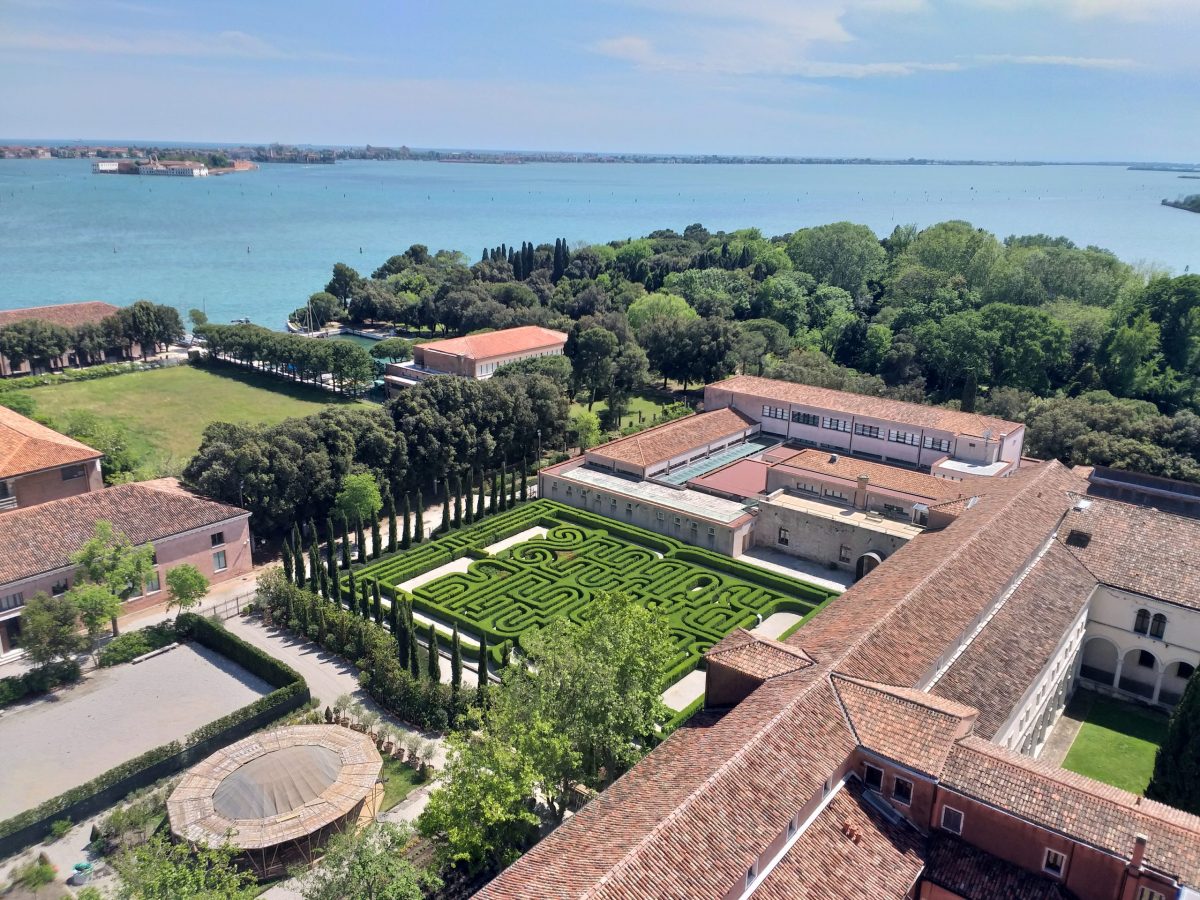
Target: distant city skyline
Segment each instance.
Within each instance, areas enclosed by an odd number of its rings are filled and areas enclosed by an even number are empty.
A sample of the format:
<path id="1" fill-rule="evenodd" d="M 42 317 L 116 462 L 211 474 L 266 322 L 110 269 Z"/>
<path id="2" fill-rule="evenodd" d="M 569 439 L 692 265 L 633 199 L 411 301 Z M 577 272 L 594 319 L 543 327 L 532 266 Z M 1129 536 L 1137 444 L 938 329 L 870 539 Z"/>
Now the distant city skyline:
<path id="1" fill-rule="evenodd" d="M 766 0 L 749 6 L 700 0 L 606 0 L 583 7 L 539 2 L 517 6 L 464 1 L 414 6 L 369 2 L 335 6 L 314 2 L 243 4 L 212 0 L 199 16 L 192 5 L 114 0 L 6 0 L 0 11 L 0 118 L 7 140 L 113 135 L 122 140 L 185 143 L 264 143 L 585 152 L 1057 161 L 1199 161 L 1200 151 L 1199 61 L 1193 51 L 1200 29 L 1200 4 L 1190 0 Z"/>

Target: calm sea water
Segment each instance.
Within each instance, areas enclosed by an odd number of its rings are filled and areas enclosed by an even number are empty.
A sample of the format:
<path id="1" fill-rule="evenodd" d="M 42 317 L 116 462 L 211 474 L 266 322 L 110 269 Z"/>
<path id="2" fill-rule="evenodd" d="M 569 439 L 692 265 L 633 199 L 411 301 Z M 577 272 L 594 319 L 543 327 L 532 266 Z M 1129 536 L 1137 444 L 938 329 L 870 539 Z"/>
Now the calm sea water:
<path id="1" fill-rule="evenodd" d="M 756 226 L 768 235 L 838 220 L 862 222 L 884 236 L 894 225 L 962 218 L 1001 235 L 1045 232 L 1108 248 L 1127 260 L 1157 263 L 1178 272 L 1200 266 L 1200 216 L 1163 207 L 1158 200 L 1183 194 L 1194 184 L 1169 173 L 1133 172 L 1117 167 L 734 166 L 569 164 L 487 165 L 359 161 L 327 166 L 271 165 L 256 171 L 200 180 L 92 175 L 88 160 L 0 160 L 0 309 L 92 298 L 122 304 L 144 297 L 181 308 L 204 307 L 214 322 L 243 316 L 279 329 L 288 312 L 325 284 L 334 261 L 345 261 L 365 273 L 413 243 L 465 251 L 473 262 L 485 246 L 555 240 L 601 242 L 699 222 L 714 230 Z"/>

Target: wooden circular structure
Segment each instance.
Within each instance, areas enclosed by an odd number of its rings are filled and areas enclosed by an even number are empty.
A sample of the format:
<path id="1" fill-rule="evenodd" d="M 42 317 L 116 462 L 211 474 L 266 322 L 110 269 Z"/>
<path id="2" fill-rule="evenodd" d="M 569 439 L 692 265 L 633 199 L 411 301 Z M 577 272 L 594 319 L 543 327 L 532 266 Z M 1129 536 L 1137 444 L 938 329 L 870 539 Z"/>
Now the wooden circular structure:
<path id="1" fill-rule="evenodd" d="M 334 725 L 300 725 L 252 735 L 210 755 L 187 772 L 166 802 L 171 830 L 177 840 L 217 847 L 226 843 L 240 850 L 245 862 L 262 878 L 282 872 L 292 865 L 309 862 L 331 835 L 374 816 L 382 790 L 377 780 L 383 763 L 371 736 Z"/>

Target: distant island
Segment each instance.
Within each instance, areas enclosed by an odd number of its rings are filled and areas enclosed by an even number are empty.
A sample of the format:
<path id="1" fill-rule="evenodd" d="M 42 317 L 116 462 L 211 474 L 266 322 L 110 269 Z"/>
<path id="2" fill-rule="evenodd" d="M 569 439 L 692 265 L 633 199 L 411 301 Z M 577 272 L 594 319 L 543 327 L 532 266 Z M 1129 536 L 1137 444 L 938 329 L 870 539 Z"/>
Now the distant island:
<path id="1" fill-rule="evenodd" d="M 1186 196 L 1174 201 L 1166 199 L 1161 200 L 1162 205 L 1184 210 L 1195 213 L 1200 213 L 1200 193 Z"/>
<path id="2" fill-rule="evenodd" d="M 133 145 L 93 145 L 77 142 L 52 145 L 0 144 L 0 158 L 82 158 L 129 160 L 150 159 L 204 162 L 213 174 L 236 170 L 238 161 L 254 163 L 331 164 L 343 160 L 416 161 L 447 163 L 505 164 L 550 163 L 729 165 L 880 165 L 903 166 L 1011 166 L 1092 165 L 1117 166 L 1139 171 L 1200 172 L 1200 165 L 1173 163 L 1133 163 L 1125 161 L 1075 161 L 838 157 L 763 155 L 620 153 L 553 151 L 444 149 L 414 149 L 407 146 L 321 147 L 278 144 L 225 146 Z M 229 162 L 231 167 L 213 165 L 214 158 Z"/>

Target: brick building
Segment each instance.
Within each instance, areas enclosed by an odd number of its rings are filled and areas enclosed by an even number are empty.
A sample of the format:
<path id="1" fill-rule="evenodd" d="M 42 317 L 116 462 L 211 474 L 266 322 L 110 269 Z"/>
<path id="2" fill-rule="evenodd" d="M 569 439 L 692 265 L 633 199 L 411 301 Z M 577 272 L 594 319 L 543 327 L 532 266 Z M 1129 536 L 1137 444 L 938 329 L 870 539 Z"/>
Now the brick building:
<path id="1" fill-rule="evenodd" d="M 101 489 L 103 483 L 100 468 L 100 452 L 0 405 L 0 515 L 25 507 Z"/>
<path id="2" fill-rule="evenodd" d="M 93 534 L 96 522 L 107 521 L 135 545 L 153 544 L 155 551 L 155 573 L 136 596 L 126 601 L 125 611 L 135 611 L 165 600 L 165 574 L 174 566 L 186 562 L 196 566 L 213 584 L 244 574 L 252 569 L 249 511 L 201 498 L 181 489 L 173 478 L 118 485 L 7 512 L 0 520 L 0 654 L 12 650 L 20 631 L 19 619 L 23 605 L 39 591 L 57 595 L 72 586 L 75 570 L 69 559 Z"/>
<path id="3" fill-rule="evenodd" d="M 1079 680 L 1092 627 L 1096 601 L 1111 590 L 1139 591 L 1143 606 L 1152 596 L 1170 610 L 1169 628 L 1200 614 L 1194 567 L 1176 565 L 1200 546 L 1200 532 L 1182 530 L 1182 518 L 1086 496 L 1087 483 L 1054 461 L 997 480 L 943 529 L 922 532 L 783 642 L 736 630 L 707 653 L 706 708 L 478 894 L 484 900 L 583 898 L 602 900 L 749 898 L 780 900 L 922 898 L 1102 900 L 1200 900 L 1200 819 L 1036 760 L 1046 733 Z M 1129 632 L 1142 620 L 1130 607 Z"/>
<path id="4" fill-rule="evenodd" d="M 119 308 L 111 304 L 97 301 L 87 301 L 74 303 L 0 311 L 0 329 L 18 322 L 35 320 L 59 326 L 72 330 L 83 325 L 99 325 L 107 318 L 117 312 Z M 26 360 L 15 366 L 0 352 L 0 376 L 15 376 L 27 374 L 42 374 L 71 367 L 108 362 L 118 362 L 135 358 L 140 354 L 140 345 L 135 343 L 131 348 L 116 341 L 92 358 L 83 357 L 75 348 L 71 348 L 61 356 L 50 359 Z"/>
<path id="5" fill-rule="evenodd" d="M 385 378 L 390 390 L 408 386 L 426 378 L 441 375 L 450 375 L 478 379 L 490 378 L 501 365 L 525 359 L 562 354 L 568 337 L 565 333 L 537 326 L 524 326 L 418 344 L 413 347 L 413 360 L 409 362 L 388 364 Z"/>

